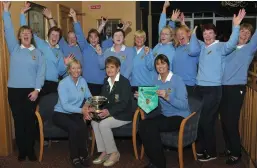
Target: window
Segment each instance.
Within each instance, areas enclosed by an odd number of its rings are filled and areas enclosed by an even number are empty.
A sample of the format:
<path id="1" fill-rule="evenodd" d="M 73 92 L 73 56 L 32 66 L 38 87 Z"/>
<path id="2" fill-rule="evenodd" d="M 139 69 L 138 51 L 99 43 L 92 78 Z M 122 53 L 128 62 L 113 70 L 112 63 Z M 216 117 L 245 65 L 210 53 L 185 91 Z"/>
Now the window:
<path id="1" fill-rule="evenodd" d="M 109 37 L 109 35 L 113 35 L 112 34 L 116 29 L 118 24 L 120 23 L 121 19 L 108 19 L 108 21 L 102 33 L 105 34 L 106 34 L 106 29 L 108 32 L 107 31 Z M 97 27 L 99 27 L 101 23 L 101 19 L 98 19 L 97 22 Z M 108 31 L 109 30 L 111 31 Z"/>

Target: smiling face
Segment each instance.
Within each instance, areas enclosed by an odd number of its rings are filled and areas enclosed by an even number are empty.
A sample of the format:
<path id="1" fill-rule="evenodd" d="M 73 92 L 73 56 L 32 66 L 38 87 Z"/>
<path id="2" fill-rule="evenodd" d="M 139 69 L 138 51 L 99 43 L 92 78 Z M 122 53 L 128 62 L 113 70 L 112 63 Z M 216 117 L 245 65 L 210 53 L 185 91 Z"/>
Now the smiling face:
<path id="1" fill-rule="evenodd" d="M 29 29 L 23 28 L 25 29 L 21 29 L 19 35 L 19 39 L 22 45 L 29 48 L 31 45 L 32 35 L 32 33 L 31 29 Z"/>
<path id="2" fill-rule="evenodd" d="M 107 76 L 112 78 L 116 77 L 116 76 L 120 70 L 120 67 L 118 67 L 114 64 L 112 63 L 108 63 L 106 66 L 106 72 Z"/>
<path id="3" fill-rule="evenodd" d="M 182 28 L 178 28 L 180 29 L 177 29 L 176 33 L 176 37 L 179 42 L 180 45 L 186 45 L 189 41 L 190 35 L 190 31 L 189 33 L 186 29 Z"/>
<path id="4" fill-rule="evenodd" d="M 163 28 L 160 34 L 160 41 L 162 44 L 166 44 L 170 42 L 171 42 L 171 41 L 173 38 L 173 32 L 171 28 Z"/>
<path id="5" fill-rule="evenodd" d="M 156 64 L 155 64 L 157 72 L 161 75 L 162 74 L 164 74 L 168 72 L 169 71 L 169 67 L 167 63 L 167 62 L 164 61 L 160 59 L 159 58 L 156 62 Z"/>
<path id="6" fill-rule="evenodd" d="M 240 30 L 239 41 L 240 46 L 241 45 L 245 44 L 250 40 L 251 36 L 251 31 L 249 29 L 245 28 L 241 28 Z"/>
<path id="7" fill-rule="evenodd" d="M 68 44 L 71 46 L 75 46 L 77 44 L 77 40 L 76 36 L 74 32 L 69 32 L 67 38 Z"/>
<path id="8" fill-rule="evenodd" d="M 145 37 L 143 36 L 135 36 L 134 40 L 136 47 L 140 48 L 141 47 L 143 46 L 145 41 Z"/>
<path id="9" fill-rule="evenodd" d="M 115 45 L 122 45 L 124 42 L 124 36 L 122 32 L 120 31 L 118 31 L 114 33 L 113 37 L 113 41 Z"/>
<path id="10" fill-rule="evenodd" d="M 216 39 L 216 35 L 214 31 L 215 30 L 210 29 L 208 30 L 204 30 L 203 35 L 203 37 L 204 41 L 207 46 L 213 43 Z"/>
<path id="11" fill-rule="evenodd" d="M 99 44 L 99 37 L 97 33 L 96 32 L 92 32 L 89 34 L 89 38 L 87 39 L 89 39 L 89 43 L 94 47 L 96 47 L 97 44 Z"/>
<path id="12" fill-rule="evenodd" d="M 51 31 L 50 35 L 49 36 L 49 42 L 51 46 L 56 46 L 58 44 L 60 37 L 60 33 L 57 31 Z"/>
<path id="13" fill-rule="evenodd" d="M 81 70 L 82 72 L 81 67 L 81 65 L 77 62 L 72 62 L 71 61 L 70 66 L 68 71 L 70 75 L 73 79 L 76 79 L 80 77 L 81 75 Z"/>

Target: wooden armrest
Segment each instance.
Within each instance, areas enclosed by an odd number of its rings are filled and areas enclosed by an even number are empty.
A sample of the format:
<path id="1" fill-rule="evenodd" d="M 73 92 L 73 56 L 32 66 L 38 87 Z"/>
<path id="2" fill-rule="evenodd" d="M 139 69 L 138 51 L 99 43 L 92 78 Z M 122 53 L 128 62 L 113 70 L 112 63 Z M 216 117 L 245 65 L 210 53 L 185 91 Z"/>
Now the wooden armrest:
<path id="1" fill-rule="evenodd" d="M 179 145 L 183 146 L 183 138 L 185 126 L 188 120 L 193 117 L 196 113 L 197 112 L 194 112 L 187 117 L 188 118 L 183 119 L 180 125 L 179 134 L 178 142 L 178 146 L 181 146 Z"/>
<path id="2" fill-rule="evenodd" d="M 43 126 L 43 122 L 41 116 L 39 112 L 39 106 L 37 106 L 35 114 L 37 118 L 39 126 L 40 138 L 40 149 L 39 158 L 39 162 L 43 161 L 42 160 L 43 155 L 44 139 Z"/>

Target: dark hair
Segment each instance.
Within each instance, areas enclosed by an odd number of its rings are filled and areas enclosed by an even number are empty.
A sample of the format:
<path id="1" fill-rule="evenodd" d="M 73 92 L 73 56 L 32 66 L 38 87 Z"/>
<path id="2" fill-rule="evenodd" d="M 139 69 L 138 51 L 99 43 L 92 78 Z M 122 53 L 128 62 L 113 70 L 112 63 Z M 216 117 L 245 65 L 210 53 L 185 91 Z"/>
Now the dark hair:
<path id="1" fill-rule="evenodd" d="M 163 54 L 159 54 L 155 59 L 154 63 L 156 72 L 157 72 L 156 66 L 158 61 L 160 60 L 162 64 L 163 63 L 165 63 L 163 62 L 167 63 L 168 67 L 169 70 L 170 68 L 170 64 L 169 60 L 167 56 Z"/>
<path id="2" fill-rule="evenodd" d="M 20 34 L 25 30 L 30 30 L 32 35 L 31 44 L 35 46 L 36 48 L 36 44 L 33 36 L 33 31 L 29 26 L 25 25 L 23 26 L 21 26 L 18 31 L 17 37 L 18 37 L 19 44 L 21 45 L 21 43 Z"/>
<path id="3" fill-rule="evenodd" d="M 99 40 L 99 44 L 101 45 L 101 41 L 100 34 L 96 29 L 93 28 L 89 30 L 87 40 L 90 45 L 90 43 L 89 38 L 92 33 L 94 33 L 98 36 Z"/>
<path id="4" fill-rule="evenodd" d="M 105 61 L 105 66 L 106 68 L 107 64 L 114 64 L 117 68 L 121 66 L 121 62 L 120 61 L 117 57 L 113 56 L 109 56 Z"/>
<path id="5" fill-rule="evenodd" d="M 121 29 L 117 29 L 113 32 L 112 37 L 113 38 L 115 33 L 120 32 L 122 33 L 124 38 L 125 38 L 125 32 Z"/>
<path id="6" fill-rule="evenodd" d="M 50 28 L 48 32 L 48 38 L 49 38 L 51 33 L 54 31 L 59 32 L 59 38 L 60 36 L 59 41 L 61 39 L 62 35 L 62 30 L 56 26 L 55 26 L 51 28 Z"/>
<path id="7" fill-rule="evenodd" d="M 202 32 L 204 32 L 206 30 L 213 30 L 215 34 L 217 34 L 217 30 L 215 25 L 211 23 L 207 24 L 204 24 L 202 28 Z"/>

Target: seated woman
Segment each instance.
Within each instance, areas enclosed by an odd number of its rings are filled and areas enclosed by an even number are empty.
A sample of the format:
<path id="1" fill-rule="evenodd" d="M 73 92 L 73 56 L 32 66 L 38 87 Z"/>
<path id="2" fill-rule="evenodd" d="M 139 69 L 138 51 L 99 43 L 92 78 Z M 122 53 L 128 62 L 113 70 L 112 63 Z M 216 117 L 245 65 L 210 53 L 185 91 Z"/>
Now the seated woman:
<path id="1" fill-rule="evenodd" d="M 120 159 L 120 154 L 117 149 L 114 139 L 113 134 L 111 129 L 114 128 L 120 127 L 127 124 L 131 122 L 132 118 L 131 105 L 132 107 L 132 98 L 131 87 L 128 79 L 120 74 L 120 68 L 121 64 L 119 59 L 113 56 L 109 56 L 105 61 L 106 71 L 108 78 L 105 79 L 104 85 L 102 89 L 101 95 L 106 97 L 108 100 L 108 102 L 98 116 L 104 119 L 99 122 L 93 121 L 91 122 L 95 135 L 97 146 L 98 152 L 101 152 L 101 154 L 98 158 L 93 161 L 94 164 L 100 164 L 104 162 L 103 166 L 111 166 L 115 164 Z M 91 118 L 89 117 L 86 119 L 91 120 Z"/>
<path id="2" fill-rule="evenodd" d="M 145 167 L 150 168 L 166 168 L 165 158 L 162 146 L 162 140 L 161 142 L 160 132 L 168 132 L 175 131 L 179 130 L 182 120 L 187 117 L 190 113 L 188 102 L 187 95 L 186 87 L 183 81 L 178 75 L 174 74 L 170 71 L 170 63 L 168 57 L 161 54 L 156 57 L 154 64 L 155 64 L 155 68 L 158 73 L 158 78 L 154 80 L 155 85 L 159 86 L 159 90 L 157 92 L 161 106 L 161 113 L 157 116 L 153 118 L 144 120 L 141 121 L 139 127 L 139 133 L 147 155 L 150 161 L 150 163 Z"/>
<path id="3" fill-rule="evenodd" d="M 89 111 L 89 105 L 87 102 L 83 104 L 84 100 L 90 98 L 91 94 L 88 88 L 88 86 L 84 78 L 81 77 L 81 66 L 80 62 L 74 59 L 68 65 L 68 70 L 69 76 L 65 77 L 59 84 L 58 89 L 59 100 L 54 109 L 55 112 L 53 116 L 53 122 L 59 127 L 64 130 L 68 132 L 69 136 L 70 157 L 75 168 L 82 168 L 82 165 L 89 168 L 89 162 L 88 151 L 87 147 L 88 133 L 87 126 L 82 118 L 85 118 Z"/>

